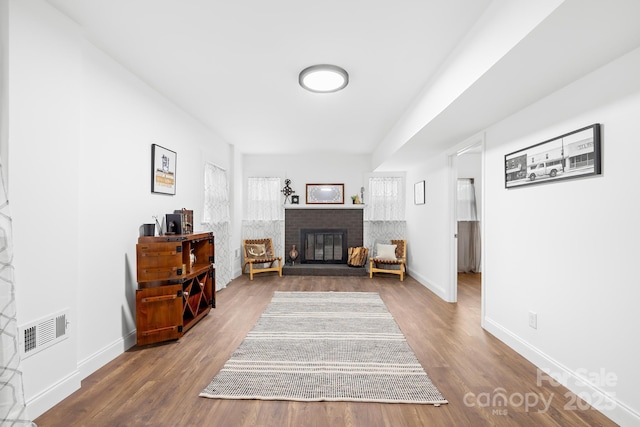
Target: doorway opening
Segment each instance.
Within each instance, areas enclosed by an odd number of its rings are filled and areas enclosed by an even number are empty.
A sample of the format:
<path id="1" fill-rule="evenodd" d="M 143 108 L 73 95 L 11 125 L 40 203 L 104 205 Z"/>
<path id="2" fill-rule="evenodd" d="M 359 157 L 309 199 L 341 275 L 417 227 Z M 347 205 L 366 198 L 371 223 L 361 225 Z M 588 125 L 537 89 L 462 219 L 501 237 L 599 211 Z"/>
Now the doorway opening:
<path id="1" fill-rule="evenodd" d="M 456 150 L 450 152 L 450 182 L 452 191 L 450 193 L 451 231 L 452 239 L 451 248 L 450 297 L 454 303 L 458 298 L 458 281 L 459 275 L 474 275 L 472 281 L 481 285 L 481 305 L 482 319 L 484 312 L 484 296 L 482 292 L 483 283 L 482 278 L 483 252 L 483 207 L 482 188 L 484 173 L 483 155 L 484 151 L 484 135 L 479 135 L 458 146 Z"/>

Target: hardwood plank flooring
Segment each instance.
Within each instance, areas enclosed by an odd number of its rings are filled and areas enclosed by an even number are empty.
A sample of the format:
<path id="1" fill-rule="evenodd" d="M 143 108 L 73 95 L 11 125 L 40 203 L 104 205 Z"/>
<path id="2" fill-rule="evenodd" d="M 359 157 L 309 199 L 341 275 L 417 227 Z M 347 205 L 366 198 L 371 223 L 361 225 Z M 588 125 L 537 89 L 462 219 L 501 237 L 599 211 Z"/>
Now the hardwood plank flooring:
<path id="1" fill-rule="evenodd" d="M 394 276 L 379 275 L 371 279 L 367 277 L 283 276 L 263 274 L 250 281 L 246 275 L 236 279 L 217 295 L 217 308 L 178 341 L 141 348 L 134 347 L 85 379 L 80 389 L 35 420 L 39 427 L 100 426 L 279 426 L 369 426 L 615 426 L 613 422 L 595 410 L 567 410 L 570 396 L 564 387 L 553 387 L 548 383 L 536 385 L 537 374 L 534 366 L 480 327 L 480 275 L 459 274 L 458 304 L 446 303 L 410 277 L 401 282 Z M 429 405 L 336 402 L 303 402 L 205 399 L 197 396 L 217 373 L 254 325 L 276 290 L 283 291 L 358 291 L 379 292 L 429 376 L 450 403 L 437 407 Z M 551 403 L 546 410 L 543 402 L 528 408 L 518 402 L 518 396 L 540 397 Z M 479 396 L 498 398 L 501 390 L 510 402 L 484 400 Z"/>

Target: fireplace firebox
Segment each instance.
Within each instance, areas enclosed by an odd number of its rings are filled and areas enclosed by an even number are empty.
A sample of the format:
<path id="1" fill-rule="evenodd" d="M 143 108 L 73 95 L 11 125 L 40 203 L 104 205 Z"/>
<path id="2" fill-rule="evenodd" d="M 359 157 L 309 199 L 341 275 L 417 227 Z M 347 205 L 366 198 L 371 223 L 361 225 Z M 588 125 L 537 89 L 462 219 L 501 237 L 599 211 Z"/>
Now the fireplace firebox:
<path id="1" fill-rule="evenodd" d="M 348 255 L 347 233 L 347 229 L 301 229 L 301 243 L 300 247 L 302 248 L 301 263 L 305 264 L 346 264 Z"/>

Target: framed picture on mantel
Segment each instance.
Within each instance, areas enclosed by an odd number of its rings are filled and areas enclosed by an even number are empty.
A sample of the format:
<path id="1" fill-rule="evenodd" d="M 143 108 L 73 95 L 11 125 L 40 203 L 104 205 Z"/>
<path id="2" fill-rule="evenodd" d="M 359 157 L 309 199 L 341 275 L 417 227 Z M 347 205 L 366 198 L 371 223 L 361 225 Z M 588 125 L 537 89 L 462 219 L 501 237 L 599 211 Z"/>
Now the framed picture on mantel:
<path id="1" fill-rule="evenodd" d="M 156 144 L 152 144 L 152 166 L 151 189 L 152 193 L 159 193 L 172 195 L 176 195 L 176 168 L 177 156 L 176 152 L 167 149 Z"/>
<path id="2" fill-rule="evenodd" d="M 344 184 L 306 184 L 306 204 L 344 204 Z"/>

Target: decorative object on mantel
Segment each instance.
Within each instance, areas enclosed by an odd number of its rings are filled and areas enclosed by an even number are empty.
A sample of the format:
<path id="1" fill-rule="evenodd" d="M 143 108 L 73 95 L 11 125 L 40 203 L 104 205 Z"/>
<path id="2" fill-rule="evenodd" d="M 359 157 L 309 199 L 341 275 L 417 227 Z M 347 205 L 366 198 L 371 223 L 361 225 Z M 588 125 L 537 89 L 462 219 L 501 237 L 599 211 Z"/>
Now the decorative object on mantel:
<path id="1" fill-rule="evenodd" d="M 306 204 L 344 204 L 344 184 L 306 184 Z"/>
<path id="2" fill-rule="evenodd" d="M 280 191 L 285 195 L 285 199 L 284 203 L 286 204 L 287 200 L 296 192 L 290 187 L 291 181 L 290 179 L 285 179 L 285 187 Z"/>
<path id="3" fill-rule="evenodd" d="M 505 155 L 505 189 L 538 183 L 542 183 L 601 174 L 601 135 L 600 124 L 594 124 Z"/>
<path id="4" fill-rule="evenodd" d="M 294 264 L 297 259 L 299 255 L 299 253 L 297 249 L 295 244 L 293 244 L 292 247 L 291 251 L 289 253 L 289 259 L 291 263 L 291 265 L 295 265 Z"/>
<path id="5" fill-rule="evenodd" d="M 291 203 L 294 204 L 299 204 L 299 196 L 297 195 L 292 195 L 291 198 Z"/>
<path id="6" fill-rule="evenodd" d="M 352 203 L 355 204 L 362 204 L 362 202 L 359 195 L 357 194 L 352 196 L 351 195 Z"/>
<path id="7" fill-rule="evenodd" d="M 176 152 L 167 149 L 156 144 L 152 144 L 152 164 L 151 191 L 154 193 L 159 193 L 171 195 L 176 195 L 176 168 L 177 156 Z"/>

